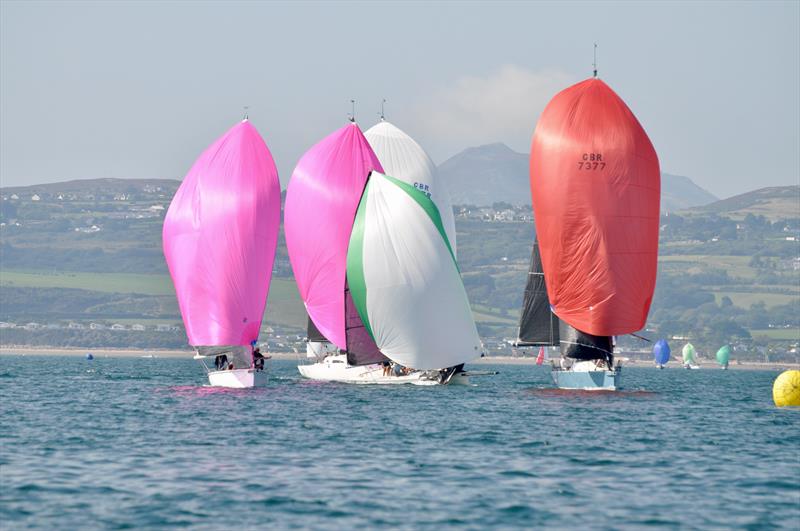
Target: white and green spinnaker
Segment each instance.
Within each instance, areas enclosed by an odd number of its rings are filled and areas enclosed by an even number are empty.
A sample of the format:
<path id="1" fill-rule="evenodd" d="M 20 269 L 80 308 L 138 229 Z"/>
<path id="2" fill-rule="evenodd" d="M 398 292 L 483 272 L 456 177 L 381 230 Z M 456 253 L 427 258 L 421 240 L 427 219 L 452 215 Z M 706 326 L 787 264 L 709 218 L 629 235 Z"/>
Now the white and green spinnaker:
<path id="1" fill-rule="evenodd" d="M 692 364 L 696 361 L 695 356 L 696 352 L 695 349 L 691 343 L 684 344 L 682 351 L 682 355 L 684 364 Z"/>
<path id="2" fill-rule="evenodd" d="M 373 171 L 366 185 L 355 219 L 347 255 L 347 276 L 350 290 L 362 321 L 383 354 L 399 364 L 417 369 L 440 369 L 464 363 L 481 355 L 480 342 L 460 274 L 437 207 L 426 195 L 407 183 Z"/>

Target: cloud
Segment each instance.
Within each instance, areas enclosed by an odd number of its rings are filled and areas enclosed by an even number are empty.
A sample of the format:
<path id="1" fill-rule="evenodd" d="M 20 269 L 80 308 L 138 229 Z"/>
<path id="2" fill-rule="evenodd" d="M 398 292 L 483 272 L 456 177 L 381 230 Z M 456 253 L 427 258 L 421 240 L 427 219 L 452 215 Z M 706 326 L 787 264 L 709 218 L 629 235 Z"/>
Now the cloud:
<path id="1" fill-rule="evenodd" d="M 506 65 L 485 77 L 467 76 L 455 80 L 452 84 L 434 89 L 430 99 L 419 104 L 414 113 L 421 134 L 434 159 L 439 162 L 465 148 L 488 143 L 502 142 L 519 151 L 527 152 L 536 121 L 547 102 L 558 92 L 574 82 L 570 75 L 558 70 L 533 71 L 516 65 Z"/>

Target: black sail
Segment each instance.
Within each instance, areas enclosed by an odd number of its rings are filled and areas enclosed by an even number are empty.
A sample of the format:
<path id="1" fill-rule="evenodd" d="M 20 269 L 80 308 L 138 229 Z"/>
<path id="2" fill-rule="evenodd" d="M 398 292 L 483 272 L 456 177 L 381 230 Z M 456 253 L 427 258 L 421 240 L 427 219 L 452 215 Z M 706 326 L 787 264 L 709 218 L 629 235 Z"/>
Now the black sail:
<path id="1" fill-rule="evenodd" d="M 308 316 L 307 331 L 307 337 L 308 341 L 313 342 L 328 342 L 327 338 L 319 331 L 313 321 Z"/>
<path id="2" fill-rule="evenodd" d="M 534 241 L 529 271 L 525 291 L 516 346 L 554 346 L 559 345 L 559 319 L 551 310 L 546 288 L 538 242 Z"/>
<path id="3" fill-rule="evenodd" d="M 363 324 L 351 295 L 349 288 L 346 283 L 345 290 L 345 329 L 347 345 L 347 361 L 349 365 L 364 365 L 386 361 L 390 360 L 382 354 Z"/>
<path id="4" fill-rule="evenodd" d="M 580 331 L 562 320 L 559 327 L 560 343 L 561 353 L 567 357 L 580 360 L 590 360 L 603 359 L 613 363 L 613 342 L 611 337 L 605 336 L 596 336 Z"/>

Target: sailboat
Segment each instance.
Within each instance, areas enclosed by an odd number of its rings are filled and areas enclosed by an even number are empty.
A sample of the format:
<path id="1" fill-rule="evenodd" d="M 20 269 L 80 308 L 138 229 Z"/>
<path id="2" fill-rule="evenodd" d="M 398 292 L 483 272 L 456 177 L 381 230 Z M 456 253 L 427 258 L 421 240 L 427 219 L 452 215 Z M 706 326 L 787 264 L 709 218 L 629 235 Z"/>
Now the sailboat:
<path id="1" fill-rule="evenodd" d="M 658 369 L 663 369 L 669 360 L 671 351 L 669 345 L 665 339 L 661 339 L 656 342 L 653 348 L 653 352 L 655 364 Z"/>
<path id="2" fill-rule="evenodd" d="M 544 361 L 545 355 L 544 347 L 542 345 L 539 350 L 536 360 L 536 365 L 542 365 Z"/>
<path id="3" fill-rule="evenodd" d="M 729 364 L 729 360 L 731 351 L 730 345 L 725 345 L 717 351 L 716 356 L 717 361 L 723 370 L 727 370 Z"/>
<path id="4" fill-rule="evenodd" d="M 285 229 L 290 260 L 309 318 L 321 338 L 334 347 L 307 347 L 307 352 L 316 362 L 298 367 L 302 375 L 312 379 L 357 383 L 436 385 L 440 383 L 467 383 L 467 376 L 460 370 L 463 363 L 480 355 L 480 343 L 460 276 L 438 207 L 425 192 L 402 179 L 383 174 L 383 166 L 354 121 L 314 145 L 300 160 L 288 186 L 285 210 Z"/>
<path id="5" fill-rule="evenodd" d="M 551 371 L 556 386 L 568 389 L 617 389 L 620 384 L 620 365 L 614 366 L 614 336 L 632 333 L 644 327 L 654 291 L 657 267 L 660 187 L 660 175 L 657 155 L 646 133 L 626 104 L 608 85 L 598 78 L 595 71 L 595 76 L 563 90 L 550 101 L 542 113 L 533 136 L 530 163 L 530 179 L 538 245 L 549 304 L 559 323 L 558 339 L 562 354 L 562 364 Z M 551 316 L 542 310 L 544 322 L 551 323 Z"/>
<path id="6" fill-rule="evenodd" d="M 274 161 L 262 137 L 246 117 L 203 152 L 187 174 L 172 200 L 165 217 L 163 228 L 163 250 L 173 282 L 189 343 L 195 350 L 195 358 L 204 363 L 211 386 L 245 388 L 266 384 L 262 359 L 254 359 L 253 347 L 257 342 L 267 299 L 280 222 L 280 186 Z M 213 370 L 205 363 L 212 357 L 214 361 Z"/>
<path id="7" fill-rule="evenodd" d="M 696 364 L 696 357 L 695 359 L 696 352 L 694 346 L 690 343 L 686 343 L 682 350 L 682 357 L 685 370 L 686 369 L 697 369 L 701 368 Z"/>

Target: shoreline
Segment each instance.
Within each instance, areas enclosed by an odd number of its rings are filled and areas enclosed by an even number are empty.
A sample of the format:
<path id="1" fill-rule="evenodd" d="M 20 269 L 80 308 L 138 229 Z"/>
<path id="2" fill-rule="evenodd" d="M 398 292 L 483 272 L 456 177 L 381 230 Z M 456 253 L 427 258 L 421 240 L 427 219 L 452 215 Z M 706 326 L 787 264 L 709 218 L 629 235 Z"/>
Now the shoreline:
<path id="1" fill-rule="evenodd" d="M 19 347 L 1 345 L 0 350 L 0 356 L 8 356 L 19 355 L 71 357 L 85 357 L 87 353 L 91 353 L 95 358 L 141 358 L 146 357 L 178 359 L 192 359 L 194 351 L 190 350 L 168 349 L 126 349 L 104 348 L 74 348 L 66 347 L 62 348 L 48 347 Z M 277 353 L 269 352 L 273 359 L 298 359 L 299 354 L 282 352 Z"/>
<path id="2" fill-rule="evenodd" d="M 782 362 L 760 362 L 742 361 L 738 363 L 731 363 L 728 368 L 730 370 L 785 370 L 789 369 L 800 370 L 800 363 Z M 468 363 L 473 364 L 495 364 L 518 365 L 535 365 L 535 357 L 493 356 L 478 359 Z M 628 360 L 622 362 L 622 367 L 651 368 L 655 367 L 653 361 Z M 708 361 L 697 362 L 701 369 L 705 369 L 722 370 L 716 362 Z M 679 369 L 684 370 L 682 363 L 676 360 L 665 366 L 665 369 Z M 543 366 L 549 365 L 550 360 L 545 360 Z"/>
<path id="3" fill-rule="evenodd" d="M 194 354 L 192 350 L 163 349 L 69 348 L 12 346 L 0 345 L 0 356 L 46 356 L 83 357 L 90 352 L 94 357 L 109 358 L 140 358 L 147 357 L 175 359 L 191 359 Z M 800 370 L 800 364 L 785 362 L 757 362 L 743 361 L 739 363 L 732 363 L 728 368 L 732 370 L 785 370 L 789 369 Z M 477 359 L 469 362 L 470 365 L 500 364 L 505 365 L 535 365 L 535 357 L 492 356 Z M 299 360 L 304 359 L 302 353 L 286 352 L 268 352 L 272 359 L 283 360 Z M 653 363 L 649 361 L 633 361 L 629 360 L 623 363 L 624 367 L 634 367 L 653 368 Z M 702 369 L 720 369 L 716 362 L 698 362 Z M 667 369 L 683 369 L 682 364 L 676 361 L 666 366 Z M 548 359 L 544 365 L 550 364 Z"/>

